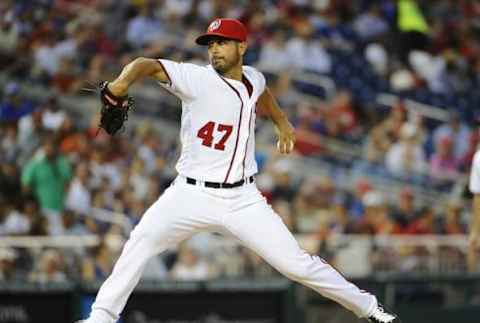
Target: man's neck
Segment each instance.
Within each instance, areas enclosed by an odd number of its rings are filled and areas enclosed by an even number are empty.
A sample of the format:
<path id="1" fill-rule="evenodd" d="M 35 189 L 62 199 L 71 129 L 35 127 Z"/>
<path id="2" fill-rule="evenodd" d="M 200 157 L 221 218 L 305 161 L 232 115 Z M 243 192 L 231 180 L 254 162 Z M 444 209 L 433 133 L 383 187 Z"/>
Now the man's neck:
<path id="1" fill-rule="evenodd" d="M 242 69 L 242 65 L 239 65 L 226 72 L 222 75 L 226 78 L 233 79 L 238 81 L 242 81 L 243 70 Z"/>

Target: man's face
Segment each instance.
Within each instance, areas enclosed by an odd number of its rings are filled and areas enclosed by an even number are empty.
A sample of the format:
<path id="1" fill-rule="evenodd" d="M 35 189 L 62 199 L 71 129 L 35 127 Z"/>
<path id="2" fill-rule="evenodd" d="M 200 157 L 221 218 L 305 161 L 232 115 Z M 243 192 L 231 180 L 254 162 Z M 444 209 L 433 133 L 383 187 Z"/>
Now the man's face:
<path id="1" fill-rule="evenodd" d="M 401 209 L 408 211 L 412 211 L 414 208 L 414 199 L 412 195 L 407 195 L 403 194 L 405 195 L 401 195 L 399 203 Z"/>
<path id="2" fill-rule="evenodd" d="M 224 74 L 239 64 L 243 55 L 245 51 L 246 47 L 245 43 L 240 43 L 240 42 L 219 37 L 212 37 L 208 44 L 208 52 L 209 60 L 214 69 L 221 74 Z"/>
<path id="3" fill-rule="evenodd" d="M 51 159 L 55 158 L 57 152 L 56 147 L 53 142 L 48 141 L 48 142 L 45 143 L 43 147 L 45 155 L 47 159 Z"/>

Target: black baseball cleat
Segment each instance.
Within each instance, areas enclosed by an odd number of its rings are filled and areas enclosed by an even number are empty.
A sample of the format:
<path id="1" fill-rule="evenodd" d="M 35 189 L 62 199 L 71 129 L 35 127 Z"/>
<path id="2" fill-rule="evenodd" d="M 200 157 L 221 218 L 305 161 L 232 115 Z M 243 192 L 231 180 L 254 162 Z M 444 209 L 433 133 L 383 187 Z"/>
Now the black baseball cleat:
<path id="1" fill-rule="evenodd" d="M 367 318 L 369 322 L 374 323 L 401 323 L 400 319 L 399 318 L 396 314 L 387 312 L 381 304 L 378 304 L 377 307 L 369 317 Z"/>

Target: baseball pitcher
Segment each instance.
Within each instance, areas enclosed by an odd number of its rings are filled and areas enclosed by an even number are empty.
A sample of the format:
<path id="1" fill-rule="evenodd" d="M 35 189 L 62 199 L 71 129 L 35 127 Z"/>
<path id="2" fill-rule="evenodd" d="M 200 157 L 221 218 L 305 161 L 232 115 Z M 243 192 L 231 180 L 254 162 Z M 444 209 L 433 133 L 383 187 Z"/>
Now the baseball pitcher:
<path id="1" fill-rule="evenodd" d="M 146 212 L 131 234 L 110 276 L 101 286 L 86 323 L 113 323 L 117 321 L 130 295 L 141 277 L 144 267 L 149 259 L 201 231 L 216 231 L 235 238 L 259 255 L 285 276 L 313 289 L 322 295 L 339 303 L 359 317 L 378 323 L 400 322 L 396 315 L 388 312 L 379 305 L 375 296 L 359 289 L 319 257 L 310 255 L 300 248 L 293 236 L 256 187 L 254 175 L 258 172 L 254 156 L 255 144 L 255 121 L 258 110 L 270 118 L 274 124 L 278 136 L 277 149 L 284 154 L 291 153 L 295 143 L 294 129 L 278 105 L 267 86 L 263 74 L 253 67 L 243 65 L 243 56 L 247 49 L 247 30 L 239 20 L 222 18 L 214 20 L 209 26 L 206 33 L 196 39 L 196 43 L 207 47 L 210 66 L 200 66 L 163 59 L 138 58 L 126 66 L 114 82 L 102 83 L 101 94 L 103 104 L 101 125 L 109 134 L 114 134 L 122 127 L 132 102 L 127 93 L 130 86 L 145 77 L 151 77 L 182 102 L 182 113 L 180 134 L 182 145 L 181 155 L 176 166 L 178 175 L 174 182 Z"/>

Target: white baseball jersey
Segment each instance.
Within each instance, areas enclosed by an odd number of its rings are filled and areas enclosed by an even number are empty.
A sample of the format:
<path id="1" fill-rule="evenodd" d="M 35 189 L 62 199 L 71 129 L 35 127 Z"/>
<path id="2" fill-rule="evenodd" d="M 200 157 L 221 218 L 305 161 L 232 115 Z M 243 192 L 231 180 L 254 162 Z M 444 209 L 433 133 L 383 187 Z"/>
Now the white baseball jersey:
<path id="1" fill-rule="evenodd" d="M 257 100 L 264 91 L 266 82 L 262 73 L 250 66 L 243 66 L 244 82 L 226 78 L 217 73 L 211 65 L 203 66 L 187 63 L 180 63 L 163 59 L 158 59 L 169 78 L 169 83 L 159 83 L 166 89 L 182 100 L 182 107 L 181 129 L 180 133 L 182 145 L 181 155 L 176 166 L 177 171 L 182 175 L 203 181 L 233 183 L 255 174 L 258 170 L 254 156 L 255 142 L 254 132 L 256 115 L 255 110 Z"/>
<path id="2" fill-rule="evenodd" d="M 474 156 L 471 170 L 470 181 L 469 188 L 470 186 L 470 191 L 474 194 L 480 194 L 480 151 L 479 149 Z"/>

